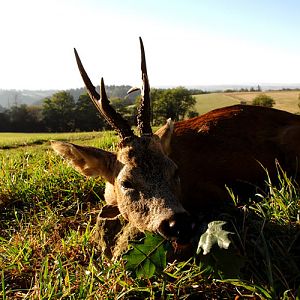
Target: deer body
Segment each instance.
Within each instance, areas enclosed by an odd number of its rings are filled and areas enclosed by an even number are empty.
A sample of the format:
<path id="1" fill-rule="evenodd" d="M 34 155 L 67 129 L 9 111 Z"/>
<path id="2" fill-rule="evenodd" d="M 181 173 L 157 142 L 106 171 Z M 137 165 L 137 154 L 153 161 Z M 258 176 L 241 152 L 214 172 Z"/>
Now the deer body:
<path id="1" fill-rule="evenodd" d="M 100 213 L 100 218 L 115 218 L 120 214 L 135 227 L 142 231 L 146 230 L 156 232 L 180 244 L 188 243 L 195 231 L 194 216 L 203 215 L 208 211 L 228 202 L 229 198 L 225 185 L 233 188 L 242 196 L 250 187 L 263 185 L 265 173 L 260 163 L 274 176 L 276 172 L 275 162 L 277 158 L 285 169 L 291 172 L 298 169 L 297 158 L 300 154 L 300 117 L 286 112 L 259 107 L 239 105 L 215 110 L 202 116 L 180 122 L 174 123 L 170 120 L 153 135 L 150 123 L 150 92 L 143 44 L 140 38 L 142 61 L 141 65 L 143 82 L 141 103 L 137 119 L 140 136 L 134 135 L 129 125 L 110 105 L 105 90 L 103 79 L 101 81 L 100 96 L 96 91 L 83 67 L 76 50 L 75 52 L 77 63 L 88 92 L 97 109 L 119 135 L 121 140 L 117 153 L 112 153 L 104 150 L 55 141 L 51 144 L 56 152 L 68 160 L 76 170 L 87 176 L 101 176 L 106 180 L 105 199 L 107 203 Z"/>
<path id="2" fill-rule="evenodd" d="M 216 208 L 220 205 L 228 205 L 229 195 L 224 185 L 232 189 L 246 201 L 249 194 L 256 188 L 263 188 L 266 177 L 265 167 L 275 181 L 277 174 L 275 160 L 279 161 L 284 170 L 288 171 L 290 175 L 295 175 L 299 169 L 297 159 L 300 155 L 300 116 L 278 110 L 261 107 L 241 105 L 236 105 L 215 110 L 199 117 L 175 123 L 174 130 L 170 143 L 169 156 L 178 166 L 181 183 L 183 205 L 188 211 L 200 213 Z"/>

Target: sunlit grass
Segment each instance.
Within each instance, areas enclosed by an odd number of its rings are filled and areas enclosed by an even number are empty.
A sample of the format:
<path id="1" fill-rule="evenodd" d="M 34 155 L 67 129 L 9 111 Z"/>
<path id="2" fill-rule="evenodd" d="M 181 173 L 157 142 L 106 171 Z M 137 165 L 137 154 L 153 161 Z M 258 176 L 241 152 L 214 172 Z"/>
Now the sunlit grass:
<path id="1" fill-rule="evenodd" d="M 103 204 L 104 183 L 99 179 L 87 179 L 77 173 L 50 150 L 49 142 L 41 144 L 0 151 L 0 267 L 1 285 L 0 298 L 5 299 L 197 299 L 233 299 L 238 296 L 242 299 L 296 299 L 300 294 L 299 286 L 300 282 L 299 257 L 300 250 L 299 217 L 299 189 L 278 165 L 279 185 L 275 186 L 266 175 L 268 191 L 260 195 L 261 201 L 239 208 L 234 214 L 222 216 L 227 222 L 233 232 L 231 249 L 206 257 L 197 255 L 186 261 L 169 263 L 164 271 L 150 279 L 138 279 L 131 276 L 124 266 L 124 260 L 111 261 L 102 254 L 94 237 L 97 214 Z M 76 143 L 114 150 L 119 139 L 111 132 L 98 134 L 92 139 L 84 135 Z M 229 259 L 229 270 L 239 272 L 235 277 L 228 277 L 224 271 L 220 271 L 220 257 Z M 44 140 L 61 139 L 76 140 L 73 135 L 68 139 L 67 135 L 48 136 Z"/>
<path id="2" fill-rule="evenodd" d="M 102 139 L 106 140 L 108 136 L 114 136 L 113 132 L 106 131 L 104 132 L 85 132 L 63 133 L 0 133 L 0 149 L 7 149 L 14 148 L 22 146 L 28 146 L 33 145 L 42 144 L 50 140 L 78 141 L 92 140 L 97 139 Z"/>
<path id="3" fill-rule="evenodd" d="M 265 168 L 266 180 L 266 188 L 265 193 L 255 194 L 260 200 L 243 207 L 243 216 L 242 220 L 233 219 L 229 217 L 235 229 L 235 244 L 240 250 L 244 257 L 248 260 L 244 270 L 245 274 L 253 274 L 246 280 L 231 279 L 222 281 L 246 288 L 250 291 L 254 291 L 263 298 L 272 299 L 299 299 L 300 287 L 300 220 L 299 216 L 300 212 L 300 191 L 298 186 L 293 179 L 286 174 L 276 160 L 277 174 L 276 183 L 272 181 L 267 170 Z"/>

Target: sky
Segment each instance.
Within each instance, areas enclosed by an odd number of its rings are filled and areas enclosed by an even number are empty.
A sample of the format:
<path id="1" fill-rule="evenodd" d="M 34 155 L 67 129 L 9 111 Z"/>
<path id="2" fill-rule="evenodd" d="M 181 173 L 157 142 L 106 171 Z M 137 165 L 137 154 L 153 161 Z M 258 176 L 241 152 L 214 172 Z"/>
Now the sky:
<path id="1" fill-rule="evenodd" d="M 78 88 L 83 86 L 74 58 L 73 48 L 76 48 L 94 85 L 98 85 L 102 76 L 108 86 L 125 84 L 136 86 L 141 85 L 139 42 L 137 37 L 142 36 L 145 47 L 150 84 L 154 87 L 170 86 L 222 85 L 293 84 L 300 83 L 300 1 L 256 0 L 247 1 L 239 0 L 106 0 L 0 0 L 0 89 L 63 89 Z"/>

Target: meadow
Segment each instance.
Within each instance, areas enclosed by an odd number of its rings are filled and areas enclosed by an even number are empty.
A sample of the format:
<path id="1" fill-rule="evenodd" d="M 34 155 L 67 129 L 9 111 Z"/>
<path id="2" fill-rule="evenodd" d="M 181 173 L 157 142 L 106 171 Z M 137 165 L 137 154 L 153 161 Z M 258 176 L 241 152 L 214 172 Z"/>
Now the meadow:
<path id="1" fill-rule="evenodd" d="M 0 150 L 0 268 L 1 283 L 0 296 L 4 299 L 234 299 L 300 299 L 300 278 L 299 191 L 278 165 L 279 186 L 275 187 L 269 182 L 266 172 L 267 192 L 258 196 L 262 199 L 259 203 L 251 202 L 246 206 L 240 206 L 238 200 L 232 195 L 233 200 L 236 204 L 237 210 L 233 215 L 225 214 L 219 217 L 228 223 L 231 233 L 230 238 L 232 242 L 229 250 L 216 249 L 209 255 L 196 255 L 185 261 L 171 261 L 151 278 L 137 277 L 127 269 L 124 259 L 112 260 L 106 257 L 99 248 L 95 234 L 97 230 L 96 219 L 103 202 L 104 183 L 99 179 L 87 179 L 77 173 L 52 152 L 47 141 L 56 138 L 66 139 L 82 144 L 114 150 L 117 142 L 117 137 L 111 132 L 103 133 L 84 133 L 80 138 L 77 133 L 65 135 L 13 134 L 1 135 L 1 142 L 5 149 Z"/>
<path id="2" fill-rule="evenodd" d="M 195 108 L 198 113 L 201 114 L 205 113 L 213 109 L 231 105 L 239 104 L 242 102 L 240 101 L 250 104 L 255 97 L 262 92 L 233 92 L 231 93 L 214 93 L 197 95 L 195 96 L 197 101 Z M 298 107 L 300 91 L 292 91 L 271 91 L 263 92 L 265 94 L 272 97 L 275 101 L 274 108 L 291 112 L 292 113 L 300 113 L 299 105 Z"/>
<path id="3" fill-rule="evenodd" d="M 66 133 L 18 133 L 0 132 L 0 149 L 8 149 L 17 148 L 23 146 L 28 146 L 42 144 L 52 139 L 54 140 L 73 141 L 82 140 L 80 141 L 86 140 L 90 140 L 94 138 L 100 138 L 104 134 L 101 132 L 88 132 Z"/>
<path id="4" fill-rule="evenodd" d="M 279 186 L 275 186 L 269 180 L 266 171 L 266 192 L 255 196 L 261 199 L 259 203 L 251 201 L 247 206 L 241 206 L 233 193 L 231 197 L 237 208 L 233 214 L 224 214 L 219 218 L 227 221 L 230 231 L 231 245 L 229 250 L 216 249 L 209 255 L 196 255 L 185 261 L 171 261 L 151 278 L 138 278 L 126 268 L 125 259 L 112 260 L 104 255 L 98 245 L 96 220 L 103 203 L 104 182 L 100 179 L 87 179 L 78 174 L 51 151 L 49 140 L 62 140 L 114 150 L 118 141 L 114 132 L 102 132 L 76 133 L 0 133 L 0 251 L 1 289 L 0 296 L 4 299 L 231 299 L 300 299 L 300 278 L 299 187 L 278 167 Z M 200 114 L 218 107 L 252 101 L 258 92 L 250 93 L 217 93 L 198 95 L 196 108 Z M 298 91 L 268 92 L 276 101 L 275 107 L 296 113 L 299 109 Z"/>

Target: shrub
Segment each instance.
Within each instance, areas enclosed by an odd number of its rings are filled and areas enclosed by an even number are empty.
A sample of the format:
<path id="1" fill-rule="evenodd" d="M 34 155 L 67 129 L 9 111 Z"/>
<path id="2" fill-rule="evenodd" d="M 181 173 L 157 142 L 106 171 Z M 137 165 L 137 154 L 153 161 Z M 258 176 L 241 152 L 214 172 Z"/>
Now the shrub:
<path id="1" fill-rule="evenodd" d="M 256 96 L 252 102 L 253 105 L 255 105 L 267 107 L 273 107 L 273 106 L 275 103 L 274 99 L 271 97 L 265 94 L 260 94 Z"/>

